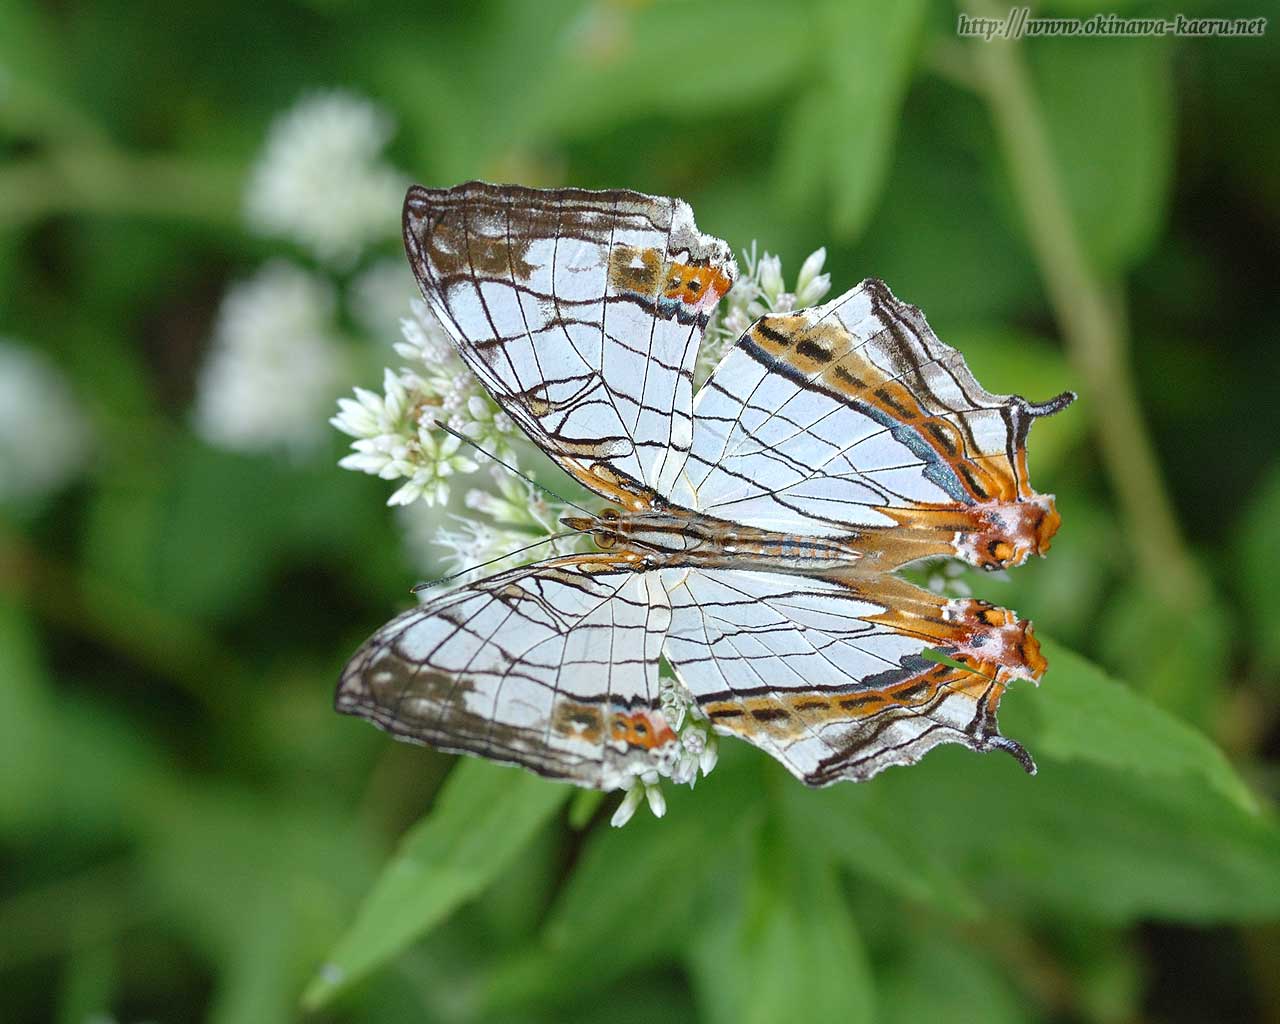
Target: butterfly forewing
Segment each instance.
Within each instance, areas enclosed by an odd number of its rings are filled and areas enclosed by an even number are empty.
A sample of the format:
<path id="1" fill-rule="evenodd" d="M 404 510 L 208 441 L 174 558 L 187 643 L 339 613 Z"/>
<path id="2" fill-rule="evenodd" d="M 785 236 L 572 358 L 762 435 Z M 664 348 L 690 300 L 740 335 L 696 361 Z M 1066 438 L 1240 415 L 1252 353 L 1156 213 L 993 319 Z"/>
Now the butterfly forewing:
<path id="1" fill-rule="evenodd" d="M 673 755 L 675 736 L 658 710 L 658 659 L 671 612 L 659 580 L 607 555 L 568 556 L 502 573 L 442 596 L 391 621 L 365 643 L 344 669 L 336 699 L 337 710 L 362 716 L 398 736 L 451 751 L 476 754 L 589 787 L 614 790 Z"/>
<path id="2" fill-rule="evenodd" d="M 781 532 L 826 536 L 858 535 L 864 548 L 880 556 L 881 572 L 927 555 L 953 554 L 989 568 L 1011 566 L 1046 547 L 1058 521 L 1050 498 L 1036 494 L 1027 480 L 1025 442 L 1033 418 L 1061 409 L 1071 395 L 1039 406 L 1016 396 L 992 395 L 977 383 L 960 354 L 936 338 L 919 310 L 896 299 L 882 282 L 869 280 L 822 307 L 761 317 L 727 355 L 696 397 L 694 440 L 672 499 L 710 515 Z"/>
<path id="3" fill-rule="evenodd" d="M 692 436 L 693 366 L 710 312 L 732 283 L 737 270 L 726 244 L 697 232 L 689 206 L 681 201 L 627 191 L 535 190 L 473 182 L 449 190 L 411 189 L 405 204 L 404 231 L 408 256 L 428 303 L 450 332 L 464 358 L 500 404 L 533 439 L 590 488 L 627 507 L 639 507 L 653 490 L 665 491 L 681 469 Z"/>

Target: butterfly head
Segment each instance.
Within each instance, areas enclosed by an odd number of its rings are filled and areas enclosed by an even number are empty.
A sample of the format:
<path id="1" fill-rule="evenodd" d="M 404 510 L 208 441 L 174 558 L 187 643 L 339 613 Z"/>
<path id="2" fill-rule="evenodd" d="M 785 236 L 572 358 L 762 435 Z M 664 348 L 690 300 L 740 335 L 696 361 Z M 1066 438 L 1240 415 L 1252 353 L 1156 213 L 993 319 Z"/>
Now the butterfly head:
<path id="1" fill-rule="evenodd" d="M 705 547 L 709 540 L 706 528 L 688 513 L 681 514 L 653 509 L 635 512 L 606 508 L 596 515 L 589 517 L 567 516 L 559 521 L 568 529 L 590 534 L 597 545 L 604 550 L 618 549 L 644 555 L 655 555 L 688 552 L 692 549 Z"/>
<path id="2" fill-rule="evenodd" d="M 624 536 L 625 530 L 622 514 L 615 508 L 606 508 L 596 515 L 588 517 L 578 516 L 563 516 L 559 522 L 568 529 L 591 534 L 597 546 L 606 550 L 614 548 Z"/>

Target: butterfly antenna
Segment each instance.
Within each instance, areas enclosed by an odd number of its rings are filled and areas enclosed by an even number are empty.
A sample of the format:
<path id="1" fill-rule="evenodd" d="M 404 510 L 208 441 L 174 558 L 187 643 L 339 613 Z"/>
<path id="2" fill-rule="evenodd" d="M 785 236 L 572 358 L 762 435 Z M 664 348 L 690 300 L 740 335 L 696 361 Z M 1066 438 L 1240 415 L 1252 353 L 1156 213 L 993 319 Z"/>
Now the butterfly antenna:
<path id="1" fill-rule="evenodd" d="M 594 519 L 596 514 L 565 498 L 556 492 L 532 479 L 513 465 L 499 458 L 462 433 L 451 428 L 439 420 L 434 420 L 435 424 L 442 430 L 474 448 L 525 481 L 532 486 L 542 491 L 566 505 L 573 507 Z"/>
<path id="2" fill-rule="evenodd" d="M 545 536 L 534 542 L 450 575 L 432 581 L 419 583 L 412 587 L 410 592 L 416 594 L 440 586 L 458 579 L 474 571 L 505 560 L 543 544 L 576 535 L 576 531 L 569 531 Z"/>

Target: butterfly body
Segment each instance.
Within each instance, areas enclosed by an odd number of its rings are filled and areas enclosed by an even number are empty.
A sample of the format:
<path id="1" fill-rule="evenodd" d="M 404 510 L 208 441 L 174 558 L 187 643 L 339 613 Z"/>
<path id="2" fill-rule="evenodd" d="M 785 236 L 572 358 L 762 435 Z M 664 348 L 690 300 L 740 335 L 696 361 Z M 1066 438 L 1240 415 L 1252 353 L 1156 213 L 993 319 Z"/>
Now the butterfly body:
<path id="1" fill-rule="evenodd" d="M 740 568 L 812 574 L 850 568 L 863 558 L 863 554 L 841 538 L 819 538 L 752 528 L 707 516 L 694 511 L 668 505 L 663 511 L 607 512 L 600 518 L 564 517 L 562 524 L 592 535 L 600 547 L 632 558 L 647 569 L 693 566 L 727 569 Z"/>
<path id="2" fill-rule="evenodd" d="M 703 329 L 738 272 L 727 244 L 699 232 L 685 202 L 627 191 L 540 190 L 472 182 L 449 189 L 410 188 L 403 215 L 406 250 L 427 302 L 486 389 L 537 446 L 613 508 L 563 522 L 594 537 L 602 551 L 550 559 L 461 586 L 391 620 L 359 649 L 342 672 L 335 705 L 408 740 L 479 755 L 598 789 L 626 788 L 657 773 L 687 782 L 694 748 L 686 717 L 759 746 L 810 786 L 867 779 L 888 766 L 913 763 L 941 742 L 1009 752 L 1033 772 L 1031 756 L 996 728 L 996 707 L 1012 679 L 1040 680 L 1046 666 L 1029 624 L 985 602 L 937 595 L 894 575 L 901 566 L 940 555 L 990 569 L 1014 566 L 1046 550 L 1060 522 L 1051 496 L 1035 493 L 1028 480 L 1025 444 L 1032 422 L 1069 404 L 1070 393 L 1044 403 L 987 392 L 915 309 L 872 278 L 820 307 L 764 315 L 733 346 L 695 395 L 693 372 Z"/>

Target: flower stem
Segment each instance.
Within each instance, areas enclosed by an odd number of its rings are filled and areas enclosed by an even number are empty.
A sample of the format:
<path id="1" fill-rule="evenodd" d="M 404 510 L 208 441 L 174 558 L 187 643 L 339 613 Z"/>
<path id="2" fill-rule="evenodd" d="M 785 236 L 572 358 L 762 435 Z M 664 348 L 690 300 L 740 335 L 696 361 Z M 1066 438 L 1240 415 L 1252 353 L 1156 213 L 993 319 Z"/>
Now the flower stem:
<path id="1" fill-rule="evenodd" d="M 1148 587 L 1176 611 L 1191 612 L 1207 598 L 1207 585 L 1183 538 L 1137 398 L 1130 361 L 1129 338 L 1117 303 L 1110 299 L 1108 286 L 1090 264 L 1066 203 L 1060 174 L 1017 42 L 995 39 L 971 45 L 980 90 L 990 110 L 1031 246 L 1074 367 L 1083 384 L 1095 422 L 1099 448 L 1128 526 L 1126 533 Z M 973 13 L 986 17 L 1002 16 L 988 0 L 968 0 Z"/>

